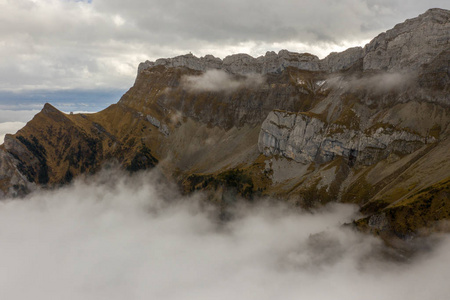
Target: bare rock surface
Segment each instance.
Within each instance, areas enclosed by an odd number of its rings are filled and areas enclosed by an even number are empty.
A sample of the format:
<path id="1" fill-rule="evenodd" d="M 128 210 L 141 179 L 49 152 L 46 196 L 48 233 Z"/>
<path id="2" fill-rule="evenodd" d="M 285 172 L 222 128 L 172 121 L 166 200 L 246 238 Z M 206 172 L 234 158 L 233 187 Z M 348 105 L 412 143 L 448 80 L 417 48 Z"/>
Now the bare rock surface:
<path id="1" fill-rule="evenodd" d="M 171 68 L 180 67 L 186 67 L 193 70 L 201 71 L 205 71 L 209 69 L 221 69 L 233 74 L 266 73 L 278 73 L 289 67 L 293 67 L 305 70 L 318 71 L 321 69 L 319 57 L 306 53 L 301 54 L 285 50 L 281 50 L 277 55 L 275 52 L 267 52 L 266 55 L 255 58 L 247 54 L 235 54 L 226 57 L 222 60 L 211 55 L 207 55 L 199 58 L 191 54 L 182 55 L 173 58 L 159 59 L 154 62 L 147 61 L 139 65 L 138 72 L 139 73 L 148 68 L 161 65 Z"/>
<path id="2" fill-rule="evenodd" d="M 271 112 L 262 124 L 258 142 L 259 149 L 265 156 L 278 155 L 306 164 L 316 161 L 322 162 L 331 161 L 337 156 L 342 156 L 365 165 L 371 165 L 388 156 L 393 152 L 410 153 L 415 151 L 426 143 L 432 143 L 436 141 L 433 137 L 425 137 L 409 132 L 380 127 L 374 132 L 365 132 L 350 129 L 334 124 L 328 125 L 317 118 L 300 113 L 295 113 L 276 110 Z"/>
<path id="3" fill-rule="evenodd" d="M 437 9 L 431 9 L 415 18 L 410 19 L 379 35 L 364 47 L 364 59 L 363 66 L 364 70 L 400 70 L 404 69 L 413 70 L 430 61 L 450 46 L 450 12 L 447 10 Z"/>

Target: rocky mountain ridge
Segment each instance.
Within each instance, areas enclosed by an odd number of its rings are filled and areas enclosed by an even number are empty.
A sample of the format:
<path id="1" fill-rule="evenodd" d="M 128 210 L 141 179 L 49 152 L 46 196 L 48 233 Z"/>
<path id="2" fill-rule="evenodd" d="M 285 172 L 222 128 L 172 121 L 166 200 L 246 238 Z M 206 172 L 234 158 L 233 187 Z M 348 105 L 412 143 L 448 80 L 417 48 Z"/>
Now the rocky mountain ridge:
<path id="1" fill-rule="evenodd" d="M 281 51 L 256 58 L 243 54 L 229 56 L 223 60 L 210 56 L 199 58 L 189 55 L 140 64 L 135 84 L 117 103 L 96 114 L 64 114 L 49 104 L 15 135 L 7 135 L 0 149 L 0 189 L 4 196 L 20 196 L 40 187 L 52 187 L 70 182 L 74 177 L 94 173 L 112 160 L 131 172 L 156 167 L 168 177 L 177 182 L 184 192 L 205 191 L 209 200 L 225 207 L 240 197 L 253 200 L 265 197 L 281 199 L 295 205 L 312 208 L 334 201 L 358 204 L 364 217 L 353 222 L 358 228 L 388 237 L 408 238 L 426 230 L 442 230 L 446 220 L 450 219 L 450 139 L 450 11 L 432 8 L 418 17 L 407 21 L 378 36 L 363 48 L 352 48 L 340 53 L 334 53 L 322 60 L 312 55 Z M 222 70 L 211 81 L 210 69 Z M 250 81 L 255 73 L 263 74 Z"/>
<path id="2" fill-rule="evenodd" d="M 446 49 L 449 41 L 448 32 L 450 28 L 447 10 L 434 8 L 415 18 L 410 19 L 379 35 L 363 48 L 359 47 L 351 48 L 339 53 L 332 53 L 323 59 L 308 53 L 298 53 L 282 50 L 277 53 L 270 51 L 263 56 L 255 58 L 247 54 L 233 54 L 222 59 L 209 55 L 199 58 L 191 54 L 183 55 L 172 58 L 159 59 L 154 62 L 148 61 L 141 63 L 138 68 L 138 73 L 155 66 L 163 66 L 171 68 L 182 67 L 200 71 L 205 71 L 209 69 L 221 69 L 234 74 L 262 73 L 263 74 L 280 72 L 289 67 L 311 71 L 335 72 L 346 69 L 356 63 L 359 59 L 363 59 L 363 70 L 413 70 L 428 62 L 439 53 Z"/>

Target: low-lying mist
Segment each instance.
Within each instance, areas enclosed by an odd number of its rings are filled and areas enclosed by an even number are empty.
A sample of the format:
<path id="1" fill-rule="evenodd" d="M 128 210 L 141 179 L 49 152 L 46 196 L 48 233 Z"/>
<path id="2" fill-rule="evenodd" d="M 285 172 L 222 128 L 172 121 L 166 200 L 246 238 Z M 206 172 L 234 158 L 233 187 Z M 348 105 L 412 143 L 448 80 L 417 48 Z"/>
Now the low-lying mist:
<path id="1" fill-rule="evenodd" d="M 335 88 L 340 88 L 349 91 L 354 91 L 360 89 L 366 90 L 376 95 L 392 92 L 397 92 L 407 88 L 414 83 L 416 76 L 415 74 L 411 73 L 391 72 L 393 73 L 385 72 L 374 74 L 359 78 L 355 77 L 349 78 L 335 77 L 327 80 L 327 84 Z"/>
<path id="2" fill-rule="evenodd" d="M 250 87 L 256 87 L 264 83 L 265 79 L 263 75 L 259 74 L 252 74 L 242 75 L 239 79 L 226 72 L 222 70 L 216 70 L 212 69 L 205 72 L 198 76 L 183 76 L 182 81 L 183 87 L 191 91 L 196 92 L 233 92 L 241 88 Z"/>
<path id="3" fill-rule="evenodd" d="M 179 196 L 174 187 L 164 183 L 155 172 L 143 173 L 132 176 L 124 175 L 117 171 L 105 171 L 92 178 L 77 181 L 69 186 L 50 191 L 37 192 L 22 200 L 7 200 L 0 203 L 0 291 L 2 299 L 255 299 L 447 299 L 450 289 L 447 282 L 450 275 L 450 240 L 444 236 L 433 250 L 407 263 L 399 263 L 376 256 L 382 242 L 372 237 L 364 236 L 342 226 L 355 212 L 354 207 L 339 205 L 329 206 L 313 213 L 295 211 L 284 205 L 262 200 L 257 204 L 236 204 L 231 212 L 233 216 L 229 221 L 220 221 L 216 208 L 203 202 L 201 194 L 188 197 Z"/>

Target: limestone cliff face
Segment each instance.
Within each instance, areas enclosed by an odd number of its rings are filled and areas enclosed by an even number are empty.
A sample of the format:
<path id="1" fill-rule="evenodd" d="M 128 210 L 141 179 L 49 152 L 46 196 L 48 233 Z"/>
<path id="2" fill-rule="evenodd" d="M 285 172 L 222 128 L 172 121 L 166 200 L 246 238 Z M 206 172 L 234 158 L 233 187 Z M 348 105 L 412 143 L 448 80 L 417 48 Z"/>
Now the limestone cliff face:
<path id="1" fill-rule="evenodd" d="M 222 60 L 209 55 L 198 59 L 192 54 L 140 64 L 135 83 L 119 102 L 96 114 L 64 114 L 49 104 L 15 135 L 7 135 L 0 149 L 0 196 L 21 196 L 38 187 L 53 187 L 69 182 L 75 177 L 96 172 L 102 165 L 113 161 L 131 172 L 157 166 L 167 177 L 175 180 L 185 192 L 206 189 L 211 200 L 225 206 L 238 196 L 254 200 L 262 196 L 274 197 L 298 205 L 310 208 L 332 201 L 348 202 L 358 204 L 364 217 L 354 222 L 359 228 L 380 234 L 408 237 L 423 229 L 438 230 L 437 222 L 450 219 L 450 96 L 450 11 L 433 9 L 380 35 L 363 48 L 358 47 L 332 54 L 321 60 L 310 54 L 300 54 L 284 50 L 255 58 L 245 54 L 231 55 Z"/>
<path id="2" fill-rule="evenodd" d="M 400 70 L 402 69 L 415 70 L 424 64 L 429 62 L 443 51 L 449 48 L 450 42 L 450 17 L 447 10 L 439 9 L 430 9 L 426 13 L 397 25 L 392 29 L 381 34 L 371 41 L 364 49 L 364 70 Z"/>
<path id="3" fill-rule="evenodd" d="M 360 59 L 363 57 L 364 52 L 361 47 L 354 47 L 339 53 L 332 53 L 321 61 L 317 56 L 306 53 L 297 53 L 284 50 L 279 51 L 278 54 L 272 51 L 268 52 L 263 56 L 255 58 L 247 54 L 236 54 L 226 57 L 222 60 L 211 55 L 199 58 L 191 54 L 182 55 L 173 58 L 159 59 L 154 62 L 148 61 L 141 63 L 138 68 L 138 74 L 149 68 L 157 66 L 164 66 L 169 68 L 184 67 L 194 70 L 201 71 L 205 71 L 209 69 L 221 69 L 234 74 L 239 74 L 260 73 L 264 74 L 271 73 L 279 73 L 290 67 L 310 71 L 320 71 L 333 72 L 349 68 Z"/>
<path id="4" fill-rule="evenodd" d="M 211 55 L 207 55 L 204 57 L 198 58 L 191 54 L 184 55 L 172 58 L 164 59 L 159 59 L 154 62 L 147 61 L 139 65 L 138 73 L 146 69 L 156 66 L 163 66 L 171 68 L 176 67 L 186 67 L 193 70 L 202 71 L 210 69 L 222 69 L 228 72 L 235 74 L 262 73 L 278 73 L 289 67 L 293 67 L 299 69 L 313 71 L 317 71 L 321 69 L 320 60 L 316 56 L 306 53 L 301 54 L 287 51 L 282 49 L 277 55 L 275 52 L 267 52 L 266 55 L 255 58 L 247 54 L 236 54 L 226 57 L 222 60 Z"/>
<path id="5" fill-rule="evenodd" d="M 327 124 L 316 117 L 301 113 L 295 113 L 277 110 L 271 112 L 262 124 L 258 142 L 258 148 L 265 156 L 280 155 L 304 164 L 315 162 L 328 162 L 339 156 L 347 159 L 354 163 L 361 163 L 365 165 L 371 165 L 387 157 L 394 152 L 406 154 L 412 153 L 427 143 L 433 143 L 437 140 L 431 136 L 423 137 L 417 134 L 382 126 L 365 132 L 358 130 L 350 129 L 338 124 Z"/>
<path id="6" fill-rule="evenodd" d="M 158 118 L 162 122 L 169 125 L 177 114 L 192 118 L 208 125 L 229 129 L 235 126 L 240 127 L 246 124 L 254 126 L 261 124 L 271 110 L 277 108 L 288 110 L 307 110 L 311 108 L 313 103 L 325 97 L 324 93 L 318 90 L 318 83 L 325 79 L 324 74 L 320 72 L 305 71 L 290 67 L 279 73 L 268 74 L 261 78 L 259 83 L 252 85 L 246 85 L 245 76 L 232 74 L 228 80 L 238 84 L 242 82 L 241 86 L 224 90 L 192 90 L 184 78 L 201 78 L 204 73 L 183 67 L 179 68 L 169 68 L 161 66 L 156 66 L 139 73 L 134 86 L 123 96 L 119 103 L 148 115 Z"/>

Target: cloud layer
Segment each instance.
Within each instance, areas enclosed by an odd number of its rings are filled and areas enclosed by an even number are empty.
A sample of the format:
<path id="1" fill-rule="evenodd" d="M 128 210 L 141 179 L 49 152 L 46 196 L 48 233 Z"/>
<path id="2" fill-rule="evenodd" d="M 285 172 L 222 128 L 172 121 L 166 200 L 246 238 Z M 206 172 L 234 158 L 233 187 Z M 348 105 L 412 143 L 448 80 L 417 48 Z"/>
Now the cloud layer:
<path id="1" fill-rule="evenodd" d="M 5 123 L 0 123 L 0 144 L 3 144 L 4 140 L 4 136 L 7 134 L 13 134 L 17 132 L 20 129 L 25 126 L 25 123 L 21 122 L 3 122 Z"/>
<path id="2" fill-rule="evenodd" d="M 387 72 L 383 72 L 360 78 L 352 77 L 348 78 L 338 77 L 331 77 L 326 82 L 326 86 L 330 86 L 350 91 L 354 91 L 362 89 L 375 94 L 381 94 L 389 92 L 402 90 L 413 84 L 417 75 L 413 73 L 407 73 L 395 72 L 391 73 Z"/>
<path id="3" fill-rule="evenodd" d="M 85 89 L 126 89 L 132 85 L 138 63 L 147 59 L 154 60 L 160 57 L 170 57 L 191 51 L 199 56 L 209 53 L 220 57 L 239 52 L 246 52 L 256 57 L 270 50 L 277 51 L 284 48 L 299 52 L 310 52 L 322 56 L 336 50 L 342 50 L 350 46 L 362 45 L 377 34 L 408 18 L 414 17 L 431 7 L 450 8 L 448 0 L 412 1 L 361 0 L 325 1 L 303 0 L 299 1 L 281 0 L 276 3 L 266 0 L 228 1 L 178 0 L 168 2 L 156 0 L 149 1 L 135 0 L 130 1 L 108 0 L 82 1 L 68 0 L 0 0 L 0 90 Z"/>
<path id="4" fill-rule="evenodd" d="M 450 275 L 450 240 L 446 237 L 434 251 L 407 264 L 398 264 L 375 257 L 375 253 L 380 244 L 377 240 L 343 229 L 340 225 L 353 214 L 353 208 L 342 206 L 329 207 L 323 211 L 310 214 L 293 211 L 281 205 L 265 203 L 254 206 L 236 205 L 233 219 L 226 223 L 218 221 L 215 209 L 202 202 L 201 195 L 188 198 L 181 197 L 152 173 L 128 177 L 115 172 L 106 172 L 93 179 L 77 182 L 72 186 L 52 191 L 35 193 L 27 199 L 0 202 L 0 289 L 5 299 L 249 299 L 423 299 L 446 299 L 449 292 L 447 279 Z"/>
<path id="5" fill-rule="evenodd" d="M 222 70 L 208 70 L 202 74 L 198 76 L 191 75 L 182 77 L 182 85 L 187 89 L 194 92 L 232 92 L 245 87 L 251 88 L 252 87 L 256 87 L 264 83 L 265 79 L 263 75 L 259 74 L 250 74 L 244 75 L 238 78 Z"/>

